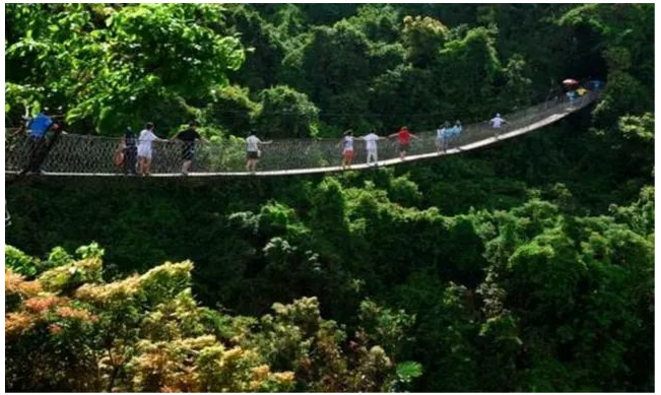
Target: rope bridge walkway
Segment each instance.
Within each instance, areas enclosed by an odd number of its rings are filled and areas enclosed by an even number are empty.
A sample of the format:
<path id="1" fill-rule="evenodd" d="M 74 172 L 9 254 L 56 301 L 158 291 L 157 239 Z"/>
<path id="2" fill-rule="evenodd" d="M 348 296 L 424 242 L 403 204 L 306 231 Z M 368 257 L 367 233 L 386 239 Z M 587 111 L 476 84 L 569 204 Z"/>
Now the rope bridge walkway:
<path id="1" fill-rule="evenodd" d="M 251 173 L 245 171 L 246 155 L 246 142 L 239 138 L 231 138 L 220 143 L 197 143 L 194 162 L 189 177 L 248 176 L 267 176 L 298 175 L 344 171 L 340 165 L 342 158 L 341 150 L 338 146 L 339 139 L 292 139 L 274 140 L 270 145 L 263 145 L 257 172 Z M 486 122 L 464 126 L 462 133 L 450 140 L 447 151 L 437 152 L 435 131 L 416 133 L 419 139 L 412 139 L 406 160 L 400 160 L 396 139 L 382 140 L 378 143 L 379 166 L 386 166 L 449 155 L 490 145 L 502 140 L 528 133 L 555 122 L 597 100 L 599 96 L 597 92 L 590 92 L 570 103 L 564 95 L 517 112 L 506 114 L 503 118 L 507 121 L 501 129 L 495 129 Z M 113 157 L 119 146 L 119 138 L 62 134 L 54 141 L 41 166 L 40 176 L 80 176 L 107 177 L 124 176 L 123 172 L 113 163 Z M 181 177 L 183 143 L 179 141 L 157 142 L 153 143 L 152 177 Z M 17 175 L 29 167 L 36 146 L 35 141 L 24 135 L 7 135 L 5 139 L 5 173 Z M 355 157 L 351 170 L 367 169 L 374 166 L 366 164 L 365 141 L 356 139 L 354 143 Z"/>

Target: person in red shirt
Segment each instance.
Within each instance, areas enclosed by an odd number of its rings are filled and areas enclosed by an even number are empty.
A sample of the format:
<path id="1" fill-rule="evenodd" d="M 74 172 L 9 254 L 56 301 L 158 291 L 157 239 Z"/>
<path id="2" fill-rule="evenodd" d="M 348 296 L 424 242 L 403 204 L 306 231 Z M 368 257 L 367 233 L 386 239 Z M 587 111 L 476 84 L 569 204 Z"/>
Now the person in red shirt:
<path id="1" fill-rule="evenodd" d="M 410 146 L 411 138 L 420 139 L 410 132 L 407 126 L 403 126 L 398 132 L 390 135 L 390 138 L 394 137 L 398 137 L 400 160 L 404 160 L 408 151 Z"/>

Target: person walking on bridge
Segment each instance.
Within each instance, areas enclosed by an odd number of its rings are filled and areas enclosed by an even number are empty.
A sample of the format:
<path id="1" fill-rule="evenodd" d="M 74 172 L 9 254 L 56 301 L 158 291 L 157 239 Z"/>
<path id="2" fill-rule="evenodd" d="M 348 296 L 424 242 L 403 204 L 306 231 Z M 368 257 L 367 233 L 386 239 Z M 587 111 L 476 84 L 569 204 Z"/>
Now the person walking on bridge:
<path id="1" fill-rule="evenodd" d="M 492 118 L 489 122 L 495 130 L 496 129 L 501 129 L 502 125 L 508 123 L 508 122 L 501 117 L 500 113 L 497 113 L 494 118 Z"/>
<path id="2" fill-rule="evenodd" d="M 55 122 L 53 118 L 59 118 L 61 117 L 48 116 L 41 112 L 37 116 L 32 119 L 27 119 L 27 126 L 29 130 L 28 134 L 29 138 L 29 158 L 24 172 L 41 174 L 41 166 L 52 147 L 58 139 L 62 132 L 62 126 L 59 122 Z M 47 136 L 48 132 L 53 132 L 49 139 Z"/>
<path id="3" fill-rule="evenodd" d="M 137 145 L 138 137 L 135 132 L 132 131 L 131 127 L 127 127 L 121 141 L 121 145 L 123 150 L 123 160 L 122 165 L 124 174 L 136 176 L 137 152 Z"/>
<path id="4" fill-rule="evenodd" d="M 446 137 L 446 132 L 449 127 L 449 123 L 447 121 L 442 125 L 440 125 L 438 129 L 436 131 L 436 136 L 435 143 L 437 150 L 439 154 L 442 150 L 446 150 L 444 148 L 445 144 L 444 144 Z"/>
<path id="5" fill-rule="evenodd" d="M 452 128 L 448 128 L 446 132 L 448 135 L 444 140 L 444 151 L 447 151 L 448 148 L 450 148 L 450 143 L 454 140 L 461 134 L 463 130 L 461 122 L 458 120 L 456 120 L 455 124 Z"/>
<path id="6" fill-rule="evenodd" d="M 404 160 L 410 148 L 411 138 L 420 139 L 410 132 L 407 126 L 403 126 L 398 132 L 393 134 L 389 135 L 389 138 L 396 137 L 398 138 L 399 148 L 399 152 L 400 160 Z"/>
<path id="7" fill-rule="evenodd" d="M 154 133 L 154 125 L 152 122 L 148 122 L 145 127 L 141 132 L 139 136 L 138 147 L 138 151 L 137 149 L 139 163 L 140 173 L 143 176 L 147 176 L 151 175 L 152 147 L 153 141 L 168 141 L 157 137 Z"/>
<path id="8" fill-rule="evenodd" d="M 30 142 L 29 157 L 27 169 L 30 172 L 40 173 L 40 165 L 43 159 L 46 143 L 46 135 L 48 131 L 54 124 L 53 120 L 42 112 L 39 113 L 39 114 L 27 122 L 29 141 Z"/>
<path id="9" fill-rule="evenodd" d="M 342 161 L 342 168 L 343 170 L 351 167 L 353 160 L 355 156 L 354 147 L 354 139 L 352 130 L 347 130 L 344 134 L 343 138 L 338 145 L 338 146 L 342 147 L 343 160 Z"/>
<path id="10" fill-rule="evenodd" d="M 507 124 L 508 122 L 504 119 L 501 117 L 500 113 L 497 113 L 496 116 L 489 121 L 490 125 L 496 130 L 495 134 L 496 138 L 498 138 L 500 133 L 500 129 L 501 129 L 503 124 Z"/>
<path id="11" fill-rule="evenodd" d="M 190 122 L 188 128 L 176 134 L 174 137 L 175 138 L 183 142 L 182 154 L 182 158 L 183 162 L 181 172 L 183 176 L 187 176 L 190 167 L 194 158 L 195 152 L 195 148 L 196 140 L 205 141 L 201 136 L 196 130 L 196 122 Z"/>
<path id="12" fill-rule="evenodd" d="M 568 98 L 570 107 L 571 106 L 573 106 L 576 98 L 577 94 L 575 90 L 569 90 L 566 94 Z"/>
<path id="13" fill-rule="evenodd" d="M 247 146 L 247 161 L 246 168 L 248 172 L 253 173 L 256 171 L 256 166 L 259 159 L 261 155 L 260 145 L 265 144 L 269 144 L 273 141 L 265 142 L 262 141 L 255 135 L 255 131 L 251 131 L 248 136 L 246 140 Z"/>
<path id="14" fill-rule="evenodd" d="M 376 129 L 372 129 L 370 133 L 364 136 L 359 139 L 366 141 L 367 158 L 366 162 L 368 166 L 370 163 L 374 163 L 374 166 L 378 166 L 378 149 L 377 144 L 378 140 L 384 139 L 383 137 L 379 137 L 376 133 Z"/>

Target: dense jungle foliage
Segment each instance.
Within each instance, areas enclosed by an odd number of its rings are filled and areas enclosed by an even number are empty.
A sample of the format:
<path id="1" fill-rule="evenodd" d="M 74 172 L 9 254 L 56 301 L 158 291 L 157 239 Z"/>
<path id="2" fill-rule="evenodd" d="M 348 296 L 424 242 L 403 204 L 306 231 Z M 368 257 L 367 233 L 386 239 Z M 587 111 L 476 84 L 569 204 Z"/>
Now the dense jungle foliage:
<path id="1" fill-rule="evenodd" d="M 171 136 L 194 118 L 205 136 L 221 141 L 243 136 L 254 127 L 263 138 L 338 136 L 348 127 L 361 133 L 375 126 L 383 135 L 406 123 L 414 132 L 431 128 L 446 120 L 478 121 L 537 102 L 558 91 L 564 78 L 605 80 L 607 85 L 598 103 L 538 132 L 481 150 L 429 162 L 338 175 L 264 179 L 30 179 L 7 186 L 6 199 L 13 223 L 7 228 L 5 254 L 6 388 L 17 391 L 654 391 L 654 4 L 521 5 L 493 4 L 272 4 L 254 5 L 174 4 L 10 4 L 6 6 L 6 127 L 16 127 L 23 114 L 44 110 L 65 115 L 67 132 L 119 136 L 127 125 L 137 129 L 152 120 L 160 137 Z"/>

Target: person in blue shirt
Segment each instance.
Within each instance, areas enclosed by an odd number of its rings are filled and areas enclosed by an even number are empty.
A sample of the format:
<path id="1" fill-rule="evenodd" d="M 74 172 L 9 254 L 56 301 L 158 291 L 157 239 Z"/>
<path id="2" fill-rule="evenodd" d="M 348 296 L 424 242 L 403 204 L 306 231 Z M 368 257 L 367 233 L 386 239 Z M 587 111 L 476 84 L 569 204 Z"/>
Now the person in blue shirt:
<path id="1" fill-rule="evenodd" d="M 47 131 L 53 124 L 53 120 L 41 112 L 28 123 L 29 132 L 29 136 L 36 140 L 45 137 Z"/>
<path id="2" fill-rule="evenodd" d="M 454 127 L 452 127 L 448 124 L 449 125 L 445 128 L 444 139 L 444 151 L 447 151 L 450 147 L 450 143 L 452 142 L 454 135 Z"/>
<path id="3" fill-rule="evenodd" d="M 456 120 L 453 129 L 453 135 L 459 135 L 462 131 L 463 130 L 462 127 L 461 122 L 458 120 Z"/>
<path id="4" fill-rule="evenodd" d="M 443 138 L 444 147 L 444 151 L 447 151 L 450 147 L 451 142 L 456 139 L 458 135 L 462 132 L 462 127 L 460 121 L 457 120 L 454 126 L 445 128 L 444 139 Z"/>
<path id="5" fill-rule="evenodd" d="M 576 97 L 576 91 L 572 90 L 570 90 L 565 94 L 568 96 L 569 100 L 569 104 L 572 105 L 574 104 L 574 101 Z"/>
<path id="6" fill-rule="evenodd" d="M 435 140 L 437 151 L 438 152 L 440 153 L 442 149 L 445 150 L 446 143 L 445 145 L 445 143 L 447 139 L 446 133 L 449 127 L 449 123 L 447 121 L 442 125 L 440 125 L 436 132 L 436 140 Z"/>
<path id="7" fill-rule="evenodd" d="M 597 79 L 593 79 L 589 81 L 589 86 L 591 90 L 595 91 L 599 91 L 603 86 L 604 85 L 603 82 Z"/>
<path id="8" fill-rule="evenodd" d="M 455 139 L 462 133 L 463 129 L 461 122 L 458 120 L 456 120 L 453 129 L 453 139 Z"/>
<path id="9" fill-rule="evenodd" d="M 61 131 L 60 125 L 56 123 L 48 116 L 42 113 L 40 113 L 28 122 L 30 142 L 31 140 L 28 164 L 24 172 L 29 172 L 40 173 L 40 167 L 51 148 L 57 140 Z M 54 135 L 49 140 L 45 136 L 49 130 L 54 130 Z"/>

